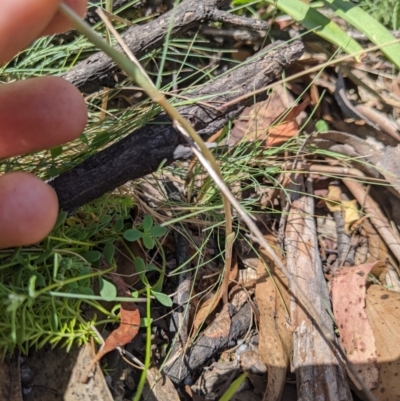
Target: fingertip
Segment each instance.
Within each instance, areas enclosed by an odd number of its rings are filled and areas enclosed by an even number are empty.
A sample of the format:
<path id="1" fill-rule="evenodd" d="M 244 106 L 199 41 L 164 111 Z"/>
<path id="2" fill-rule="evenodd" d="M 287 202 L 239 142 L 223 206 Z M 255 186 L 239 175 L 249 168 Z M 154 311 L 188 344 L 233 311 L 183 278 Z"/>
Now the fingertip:
<path id="1" fill-rule="evenodd" d="M 58 200 L 55 191 L 48 185 L 38 178 L 30 174 L 21 172 L 17 172 L 4 175 L 0 177 L 0 248 L 5 248 L 28 245 L 41 241 L 50 233 L 56 221 L 58 214 Z"/>
<path id="2" fill-rule="evenodd" d="M 53 147 L 71 141 L 82 133 L 87 121 L 87 111 L 84 99 L 79 91 L 70 83 L 59 77 L 53 77 L 49 76 L 30 79 L 0 86 L 0 157 L 8 157 Z"/>
<path id="3" fill-rule="evenodd" d="M 72 28 L 70 20 L 60 11 L 58 11 L 52 20 L 41 33 L 41 36 L 50 35 L 55 33 L 59 33 L 64 32 Z M 83 18 L 86 12 L 87 4 L 87 0 L 66 0 L 63 2 L 76 12 L 79 16 Z"/>

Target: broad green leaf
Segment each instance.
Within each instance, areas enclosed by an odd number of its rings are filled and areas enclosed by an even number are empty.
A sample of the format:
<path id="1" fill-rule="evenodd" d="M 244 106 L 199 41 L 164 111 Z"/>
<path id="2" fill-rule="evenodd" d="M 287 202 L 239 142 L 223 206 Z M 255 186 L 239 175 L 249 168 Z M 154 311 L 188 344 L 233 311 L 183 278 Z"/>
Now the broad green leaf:
<path id="1" fill-rule="evenodd" d="M 107 215 L 103 215 L 100 219 L 99 223 L 102 225 L 106 225 L 110 222 L 112 218 L 111 216 L 106 214 Z"/>
<path id="2" fill-rule="evenodd" d="M 155 245 L 155 241 L 154 240 L 151 236 L 144 234 L 142 239 L 143 241 L 144 246 L 149 250 L 151 250 L 153 249 Z"/>
<path id="3" fill-rule="evenodd" d="M 103 255 L 107 263 L 111 264 L 114 256 L 115 250 L 115 246 L 112 244 L 114 243 L 108 242 L 104 247 L 103 251 Z"/>
<path id="4" fill-rule="evenodd" d="M 151 216 L 149 215 L 145 215 L 147 216 L 144 216 L 142 224 L 144 232 L 145 231 L 149 231 L 151 228 L 153 224 L 153 220 Z"/>
<path id="5" fill-rule="evenodd" d="M 71 282 L 65 285 L 67 286 L 64 286 L 70 290 L 75 290 L 79 288 L 79 286 L 77 282 L 76 281 L 72 281 L 74 282 Z"/>
<path id="6" fill-rule="evenodd" d="M 334 44 L 350 54 L 354 54 L 363 51 L 362 47 L 335 23 L 316 10 L 300 0 L 268 0 L 268 3 L 276 7 L 290 16 L 309 30 L 313 30 L 315 33 L 331 43 Z"/>
<path id="7" fill-rule="evenodd" d="M 149 264 L 146 266 L 146 270 L 147 272 L 154 271 L 160 271 L 160 269 L 156 266 L 153 264 Z"/>
<path id="8" fill-rule="evenodd" d="M 396 39 L 387 29 L 374 18 L 350 1 L 344 0 L 324 0 L 327 6 L 334 10 L 337 15 L 342 18 L 358 30 L 366 35 L 369 40 L 375 44 L 380 46 L 391 42 L 393 43 Z M 395 43 L 388 46 L 381 47 L 382 53 L 400 70 L 400 43 Z"/>
<path id="9" fill-rule="evenodd" d="M 162 237 L 167 231 L 167 229 L 168 228 L 157 225 L 155 226 L 153 226 L 150 231 L 150 235 L 157 238 L 160 237 Z"/>
<path id="10" fill-rule="evenodd" d="M 142 282 L 146 285 L 148 284 L 148 281 L 145 275 L 146 269 L 146 265 L 143 259 L 139 257 L 136 257 L 135 260 L 135 270 L 139 275 L 140 278 Z"/>
<path id="11" fill-rule="evenodd" d="M 152 295 L 156 298 L 158 302 L 167 307 L 171 307 L 172 305 L 172 300 L 168 295 L 151 290 Z"/>
<path id="12" fill-rule="evenodd" d="M 99 277 L 99 282 L 100 294 L 102 298 L 106 301 L 112 301 L 116 299 L 117 293 L 116 287 L 110 282 L 106 280 L 105 280 L 101 277 Z"/>
<path id="13" fill-rule="evenodd" d="M 58 228 L 65 223 L 66 219 L 67 219 L 68 213 L 64 211 L 61 211 L 58 215 L 55 225 L 53 229 L 53 230 Z"/>
<path id="14" fill-rule="evenodd" d="M 329 126 L 325 120 L 318 120 L 315 125 L 315 127 L 316 131 L 321 132 L 327 132 L 329 130 Z"/>
<path id="15" fill-rule="evenodd" d="M 124 222 L 122 218 L 118 219 L 117 219 L 114 226 L 114 230 L 117 232 L 121 231 L 122 230 L 124 226 Z"/>
<path id="16" fill-rule="evenodd" d="M 82 256 L 90 263 L 92 263 L 98 261 L 101 257 L 101 253 L 98 251 L 88 251 L 82 254 Z"/>
<path id="17" fill-rule="evenodd" d="M 81 294 L 88 295 L 94 295 L 94 294 L 93 290 L 89 287 L 79 287 L 79 291 Z"/>
<path id="18" fill-rule="evenodd" d="M 36 277 L 36 287 L 43 287 L 47 284 L 46 283 L 44 276 L 41 273 L 37 272 L 34 273 L 34 274 Z"/>
<path id="19" fill-rule="evenodd" d="M 146 270 L 146 265 L 144 261 L 141 257 L 136 257 L 135 260 L 135 268 L 136 272 L 140 274 L 140 273 L 144 273 Z"/>
<path id="20" fill-rule="evenodd" d="M 126 240 L 130 242 L 134 242 L 141 238 L 142 236 L 142 232 L 138 230 L 134 229 L 129 229 L 124 232 L 123 236 Z"/>

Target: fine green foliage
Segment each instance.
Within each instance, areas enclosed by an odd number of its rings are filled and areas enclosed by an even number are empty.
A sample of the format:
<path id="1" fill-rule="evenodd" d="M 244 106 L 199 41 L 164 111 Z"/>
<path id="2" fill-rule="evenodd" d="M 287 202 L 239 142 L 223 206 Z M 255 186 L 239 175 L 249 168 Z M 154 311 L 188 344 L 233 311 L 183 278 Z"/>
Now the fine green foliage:
<path id="1" fill-rule="evenodd" d="M 39 348 L 47 343 L 60 344 L 69 348 L 74 343 L 80 344 L 86 341 L 91 332 L 91 325 L 96 324 L 96 320 L 86 320 L 81 316 L 83 303 L 88 303 L 93 307 L 104 313 L 113 321 L 118 317 L 104 310 L 96 300 L 89 300 L 93 294 L 93 280 L 97 277 L 100 282 L 100 298 L 107 300 L 115 299 L 116 294 L 114 285 L 100 276 L 109 272 L 110 268 L 100 269 L 101 259 L 107 257 L 113 270 L 115 264 L 110 252 L 114 242 L 122 238 L 124 227 L 119 224 L 128 218 L 132 201 L 125 197 L 113 197 L 108 195 L 80 209 L 77 214 L 69 217 L 64 212 L 60 213 L 55 229 L 43 243 L 27 248 L 18 248 L 14 250 L 5 250 L 0 252 L 0 306 L 3 312 L 0 317 L 0 348 L 3 353 L 13 350 L 16 346 L 26 353 L 30 347 Z"/>
<path id="2" fill-rule="evenodd" d="M 387 28 L 395 30 L 399 29 L 400 25 L 400 4 L 399 0 L 352 0 L 370 15 L 378 21 L 382 23 Z"/>
<path id="3" fill-rule="evenodd" d="M 158 225 L 153 225 L 153 220 L 150 215 L 146 215 L 143 220 L 141 226 L 137 228 L 131 228 L 125 231 L 123 235 L 125 240 L 132 242 L 142 239 L 144 245 L 148 250 L 152 250 L 155 245 L 155 239 L 161 237 L 166 234 L 167 230 L 166 228 Z"/>

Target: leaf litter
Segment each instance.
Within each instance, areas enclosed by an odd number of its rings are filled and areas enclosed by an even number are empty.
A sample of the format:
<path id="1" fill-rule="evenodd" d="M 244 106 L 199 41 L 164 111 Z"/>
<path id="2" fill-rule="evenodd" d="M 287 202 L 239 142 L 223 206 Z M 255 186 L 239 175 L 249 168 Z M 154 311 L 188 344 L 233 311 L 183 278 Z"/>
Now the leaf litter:
<path id="1" fill-rule="evenodd" d="M 252 207 L 255 218 L 301 288 L 361 374 L 377 401 L 398 400 L 400 392 L 399 309 L 400 216 L 398 207 L 400 194 L 398 152 L 400 109 L 400 84 L 382 60 L 373 65 L 364 60 L 350 62 L 341 69 L 330 68 L 307 74 L 308 68 L 327 61 L 326 51 L 317 54 L 318 45 L 309 42 L 308 53 L 287 74 L 304 73 L 303 78 L 274 86 L 267 100 L 248 107 L 234 122 L 228 139 L 220 132 L 214 140 L 231 151 L 243 148 L 242 154 L 250 154 L 243 164 L 228 152 L 225 156 L 234 168 L 229 185 L 238 187 L 238 197 Z M 193 205 L 200 207 L 215 202 L 216 196 L 208 178 L 195 161 L 190 164 L 182 162 L 176 170 L 166 170 L 138 184 L 142 192 L 130 194 L 140 209 L 137 216 L 150 232 L 148 214 L 160 222 L 178 217 L 174 229 L 188 240 L 186 245 L 187 257 L 178 263 L 178 241 L 169 234 L 163 244 L 165 268 L 170 276 L 166 280 L 166 293 L 174 294 L 174 278 L 181 270 L 188 274 L 189 295 L 172 306 L 185 312 L 184 327 L 170 329 L 168 317 L 169 309 L 158 305 L 153 311 L 155 316 L 152 351 L 155 365 L 147 373 L 150 399 L 203 399 L 222 396 L 223 383 L 230 383 L 243 371 L 250 373 L 236 397 L 264 401 L 304 399 L 311 400 L 352 400 L 352 390 L 362 399 L 367 399 L 345 368 L 345 363 L 330 348 L 297 297 L 298 288 L 289 288 L 288 281 L 238 222 L 234 252 L 237 259 L 232 265 L 228 288 L 214 285 L 222 278 L 223 229 L 213 229 L 214 221 L 222 221 L 216 212 L 212 219 L 203 211 L 187 218 L 183 212 Z M 140 335 L 140 308 L 133 303 L 122 302 L 120 308 L 120 324 L 107 338 L 97 354 L 85 362 L 78 381 L 87 381 L 89 373 L 103 356 L 119 347 L 143 357 L 143 342 Z M 129 248 L 117 251 L 118 275 L 111 275 L 119 296 L 131 296 L 131 289 L 142 285 L 129 256 L 122 262 L 122 253 L 161 265 L 159 254 L 153 250 L 156 241 L 132 227 L 124 232 Z M 165 351 L 179 336 L 180 329 L 193 334 L 169 356 Z M 173 202 L 165 197 L 165 182 L 176 182 L 179 201 Z M 100 285 L 104 300 L 112 301 L 116 294 L 106 277 Z M 148 270 L 145 274 L 153 284 L 156 280 L 158 270 Z M 221 305 L 222 291 L 229 293 L 228 304 Z M 291 382 L 296 382 L 297 394 L 290 396 Z M 283 242 L 279 242 L 279 231 L 284 233 Z M 258 174 L 263 168 L 269 174 Z M 176 338 L 167 338 L 173 332 Z"/>

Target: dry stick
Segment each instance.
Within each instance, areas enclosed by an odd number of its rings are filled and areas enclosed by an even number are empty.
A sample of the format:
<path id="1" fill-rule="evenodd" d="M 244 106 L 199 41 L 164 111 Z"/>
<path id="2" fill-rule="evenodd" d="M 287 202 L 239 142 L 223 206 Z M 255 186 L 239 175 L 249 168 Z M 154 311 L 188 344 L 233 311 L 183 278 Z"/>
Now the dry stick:
<path id="1" fill-rule="evenodd" d="M 223 109 L 233 105 L 249 97 L 256 95 L 274 87 L 280 84 L 286 83 L 296 79 L 314 72 L 317 72 L 327 67 L 338 64 L 349 59 L 377 50 L 383 47 L 388 46 L 400 42 L 400 39 L 397 39 L 381 45 L 374 46 L 356 53 L 344 56 L 335 60 L 331 60 L 324 63 L 308 69 L 308 70 L 295 74 L 269 85 L 263 88 L 261 88 L 250 93 L 239 97 L 231 101 L 226 103 L 218 109 L 223 112 Z"/>
<path id="2" fill-rule="evenodd" d="M 400 261 L 400 244 L 398 239 L 393 233 L 390 224 L 385 216 L 383 215 L 378 206 L 371 196 L 367 194 L 359 182 L 343 179 L 343 182 L 352 193 L 360 205 L 362 205 L 367 215 L 376 229 L 384 240 L 398 261 Z"/>
<path id="3" fill-rule="evenodd" d="M 125 70 L 140 85 L 144 88 L 151 99 L 161 105 L 166 112 L 180 129 L 187 136 L 200 148 L 195 153 L 198 157 L 201 153 L 203 157 L 199 159 L 221 191 L 224 207 L 228 202 L 228 208 L 230 213 L 229 201 L 244 221 L 250 230 L 255 236 L 262 247 L 266 250 L 270 257 L 287 277 L 290 286 L 297 287 L 299 300 L 302 305 L 309 314 L 313 318 L 325 339 L 335 348 L 348 365 L 349 369 L 356 379 L 369 401 L 377 401 L 365 384 L 353 365 L 348 359 L 345 354 L 336 343 L 333 335 L 331 335 L 329 328 L 321 321 L 312 303 L 308 300 L 295 281 L 291 277 L 287 269 L 273 249 L 268 243 L 259 229 L 251 218 L 241 206 L 221 178 L 219 167 L 214 157 L 201 138 L 188 121 L 183 118 L 177 111 L 154 87 L 154 85 L 149 85 L 148 78 L 143 76 L 138 68 L 132 65 L 128 59 L 122 58 L 120 53 L 103 41 L 101 37 L 92 31 L 90 27 L 85 23 L 67 6 L 61 2 L 60 9 L 71 21 L 77 30 L 89 38 L 93 43 L 104 51 L 118 63 L 119 67 Z M 230 242 L 230 236 L 227 234 L 227 241 Z M 228 242 L 226 248 L 226 253 L 228 253 Z"/>

